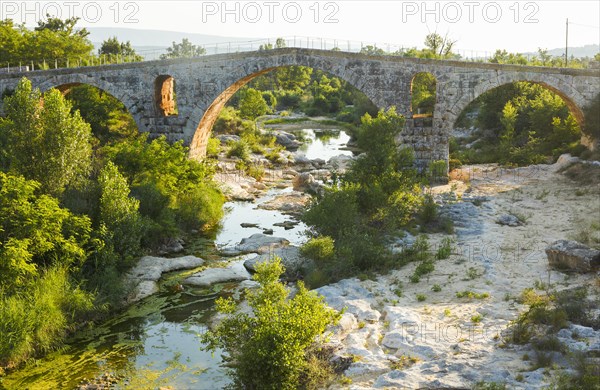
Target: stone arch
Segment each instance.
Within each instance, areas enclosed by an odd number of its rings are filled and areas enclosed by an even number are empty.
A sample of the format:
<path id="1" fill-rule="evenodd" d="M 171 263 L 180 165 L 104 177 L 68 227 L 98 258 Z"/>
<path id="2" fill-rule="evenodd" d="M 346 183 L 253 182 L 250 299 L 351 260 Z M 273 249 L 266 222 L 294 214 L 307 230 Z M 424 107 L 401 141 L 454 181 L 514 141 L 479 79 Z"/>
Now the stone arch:
<path id="1" fill-rule="evenodd" d="M 583 131 L 585 124 L 585 120 L 582 108 L 586 102 L 585 98 L 579 91 L 569 84 L 554 76 L 526 73 L 516 73 L 513 74 L 491 79 L 477 85 L 471 89 L 472 93 L 468 95 L 464 95 L 454 104 L 450 110 L 451 115 L 447 118 L 446 122 L 448 131 L 453 127 L 460 114 L 466 109 L 468 105 L 484 93 L 505 85 L 515 82 L 528 82 L 540 85 L 549 90 L 557 94 L 565 103 Z"/>
<path id="2" fill-rule="evenodd" d="M 122 103 L 135 120 L 136 125 L 140 130 L 140 119 L 135 109 L 136 105 L 136 100 L 131 97 L 129 93 L 109 82 L 91 77 L 81 74 L 69 74 L 59 78 L 53 78 L 38 84 L 34 83 L 34 87 L 38 87 L 42 93 L 52 88 L 56 88 L 64 94 L 71 88 L 78 85 L 89 85 L 110 94 Z"/>
<path id="3" fill-rule="evenodd" d="M 160 75 L 156 77 L 154 84 L 155 108 L 160 115 L 165 117 L 178 114 L 177 109 L 176 96 L 175 98 L 176 82 L 172 75 Z"/>
<path id="4" fill-rule="evenodd" d="M 347 69 L 347 65 L 334 58 L 329 59 L 325 56 L 316 58 L 307 56 L 272 55 L 243 65 L 223 83 L 224 88 L 212 91 L 207 97 L 207 107 L 204 111 L 200 106 L 194 110 L 187 123 L 185 131 L 186 138 L 191 139 L 190 146 L 190 158 L 201 158 L 205 156 L 208 139 L 213 125 L 222 109 L 230 98 L 242 87 L 257 77 L 281 67 L 294 66 L 305 66 L 322 71 L 342 79 L 365 94 L 376 106 L 380 107 L 384 105 L 380 97 L 373 94 L 366 88 L 367 80 L 354 72 Z"/>

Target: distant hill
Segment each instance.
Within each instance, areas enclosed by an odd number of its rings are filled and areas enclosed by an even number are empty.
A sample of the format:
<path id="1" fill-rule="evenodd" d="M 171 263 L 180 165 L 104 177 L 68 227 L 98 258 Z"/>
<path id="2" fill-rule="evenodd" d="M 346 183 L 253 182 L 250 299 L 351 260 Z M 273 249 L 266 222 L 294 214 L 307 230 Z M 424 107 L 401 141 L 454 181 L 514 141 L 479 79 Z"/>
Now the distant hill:
<path id="1" fill-rule="evenodd" d="M 221 48 L 215 49 L 214 44 L 232 43 L 232 50 L 237 49 L 236 45 L 244 49 L 257 48 L 258 44 L 249 45 L 251 41 L 258 41 L 266 38 L 240 37 L 232 37 L 213 35 L 169 31 L 138 29 L 99 27 L 89 27 L 90 35 L 90 39 L 97 49 L 98 49 L 103 41 L 111 37 L 115 36 L 121 41 L 130 41 L 135 50 L 149 60 L 158 58 L 160 54 L 164 53 L 167 47 L 170 47 L 174 41 L 179 43 L 184 38 L 188 38 L 193 44 L 204 46 L 209 45 L 208 50 L 208 54 L 212 54 L 217 50 L 221 53 L 227 49 L 224 44 Z M 569 57 L 594 57 L 600 50 L 600 46 L 596 44 L 591 44 L 580 47 L 569 47 Z M 564 56 L 564 48 L 548 49 L 548 53 L 554 56 Z M 537 51 L 522 54 L 529 55 L 536 55 Z"/>
<path id="2" fill-rule="evenodd" d="M 193 44 L 202 46 L 214 44 L 233 42 L 242 44 L 249 41 L 261 39 L 262 38 L 236 37 L 228 37 L 213 35 L 169 31 L 138 29 L 99 27 L 88 27 L 87 29 L 90 33 L 89 37 L 97 50 L 103 41 L 111 37 L 116 36 L 121 41 L 130 41 L 133 47 L 136 51 L 147 59 L 156 59 L 161 54 L 165 52 L 167 47 L 171 46 L 173 42 L 180 42 L 184 38 L 188 38 Z M 208 54 L 213 54 L 210 50 Z"/>
<path id="3" fill-rule="evenodd" d="M 580 47 L 569 47 L 568 50 L 569 57 L 573 56 L 577 58 L 594 57 L 600 50 L 600 45 L 594 44 L 586 45 Z M 564 56 L 565 48 L 557 48 L 548 50 L 548 54 L 559 57 Z M 528 55 L 538 55 L 537 51 L 536 52 L 522 53 Z"/>

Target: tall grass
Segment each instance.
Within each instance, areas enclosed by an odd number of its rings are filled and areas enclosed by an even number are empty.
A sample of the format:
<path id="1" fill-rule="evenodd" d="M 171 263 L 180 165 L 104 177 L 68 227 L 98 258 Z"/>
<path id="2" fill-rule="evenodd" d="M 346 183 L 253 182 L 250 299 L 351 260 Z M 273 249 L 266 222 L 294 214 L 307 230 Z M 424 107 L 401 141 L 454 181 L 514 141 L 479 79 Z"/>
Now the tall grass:
<path id="1" fill-rule="evenodd" d="M 83 291 L 70 282 L 67 269 L 63 267 L 52 267 L 45 272 L 40 279 L 23 290 L 10 296 L 0 298 L 0 366 L 13 367 L 37 354 L 46 353 L 61 345 L 68 332 L 73 329 L 75 323 L 80 316 L 93 309 L 93 296 L 89 293 Z"/>

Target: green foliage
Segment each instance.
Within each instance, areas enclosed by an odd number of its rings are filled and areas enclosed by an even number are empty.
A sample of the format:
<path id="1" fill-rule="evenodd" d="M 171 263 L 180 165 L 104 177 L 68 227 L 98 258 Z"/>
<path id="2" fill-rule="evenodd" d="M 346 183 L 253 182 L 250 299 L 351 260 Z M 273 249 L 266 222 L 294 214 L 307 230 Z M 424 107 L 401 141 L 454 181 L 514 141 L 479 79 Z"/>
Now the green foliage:
<path id="1" fill-rule="evenodd" d="M 23 78 L 12 96 L 6 97 L 4 103 L 6 118 L 0 119 L 0 137 L 4 144 L 2 149 L 10 148 L 12 153 L 3 155 L 7 159 L 2 164 L 11 170 L 40 183 L 42 192 L 58 196 L 62 194 L 67 186 L 77 184 L 91 169 L 91 137 L 90 126 L 84 122 L 78 112 L 71 113 L 71 106 L 58 90 L 52 89 L 43 96 L 38 90 L 33 90 L 30 81 Z"/>
<path id="2" fill-rule="evenodd" d="M 412 81 L 411 90 L 412 94 L 411 107 L 413 114 L 432 116 L 436 98 L 436 78 L 430 73 L 422 72 L 415 75 Z"/>
<path id="3" fill-rule="evenodd" d="M 334 246 L 334 241 L 331 237 L 324 236 L 313 238 L 302 245 L 301 250 L 301 254 L 318 262 L 324 262 L 332 260 L 334 256 L 335 247 Z"/>
<path id="4" fill-rule="evenodd" d="M 593 140 L 600 140 L 600 93 L 595 96 L 595 97 L 592 103 L 588 106 L 584 107 L 583 111 L 585 119 L 585 125 L 583 129 L 582 129 L 585 134 L 590 136 Z"/>
<path id="5" fill-rule="evenodd" d="M 109 61 L 113 58 L 119 57 L 124 61 L 142 61 L 143 57 L 137 54 L 131 45 L 130 41 L 124 42 L 119 42 L 116 36 L 115 37 L 111 37 L 106 40 L 102 42 L 100 49 L 98 51 L 99 55 L 109 56 Z"/>
<path id="6" fill-rule="evenodd" d="M 208 140 L 206 151 L 208 157 L 216 158 L 219 154 L 221 149 L 220 144 L 220 140 L 216 138 L 212 137 L 211 136 Z"/>
<path id="7" fill-rule="evenodd" d="M 489 293 L 477 293 L 467 290 L 463 291 L 461 291 L 456 293 L 456 297 L 459 298 L 463 298 L 474 299 L 472 298 L 479 299 L 485 299 L 490 297 Z"/>
<path id="8" fill-rule="evenodd" d="M 93 298 L 70 281 L 69 274 L 66 267 L 56 265 L 41 273 L 35 282 L 29 283 L 26 289 L 18 294 L 1 294 L 0 299 L 0 367 L 10 365 L 14 366 L 37 354 L 46 353 L 61 345 L 68 331 L 73 329 L 72 325 L 74 320 L 93 309 Z"/>
<path id="9" fill-rule="evenodd" d="M 0 292 L 14 292 L 27 285 L 29 281 L 34 280 L 46 266 L 53 264 L 75 269 L 79 268 L 86 257 L 85 247 L 90 239 L 91 225 L 89 218 L 76 216 L 59 206 L 58 200 L 46 195 L 36 195 L 40 185 L 33 181 L 26 180 L 22 177 L 0 172 Z"/>
<path id="10" fill-rule="evenodd" d="M 246 88 L 240 92 L 241 94 L 239 105 L 240 114 L 243 118 L 253 120 L 260 116 L 265 115 L 269 111 L 269 107 L 263 96 L 261 92 L 255 89 L 251 88 Z"/>
<path id="11" fill-rule="evenodd" d="M 26 29 L 24 25 L 15 25 L 11 19 L 0 20 L 0 40 L 2 44 L 0 48 L 0 66 L 5 67 L 8 62 L 12 66 L 33 64 L 35 70 L 54 67 L 56 59 L 56 66 L 65 67 L 69 62 L 75 65 L 80 58 L 92 55 L 93 46 L 87 37 L 90 33 L 85 29 L 76 29 L 77 18 L 71 18 L 63 21 L 57 18 L 48 18 L 46 22 L 40 21 L 34 31 Z"/>
<path id="12" fill-rule="evenodd" d="M 176 221 L 180 221 L 179 227 L 196 226 L 207 228 L 215 225 L 222 215 L 221 209 L 224 198 L 212 180 L 214 169 L 209 160 L 201 162 L 187 158 L 188 150 L 181 143 L 169 144 L 163 136 L 148 142 L 146 134 L 142 134 L 134 139 L 104 147 L 102 151 L 107 158 L 114 162 L 130 184 L 133 193 L 138 197 L 142 214 L 163 227 L 163 233 L 168 234 L 177 228 Z M 203 216 L 197 213 L 205 210 Z"/>
<path id="13" fill-rule="evenodd" d="M 341 277 L 340 268 L 361 271 L 385 267 L 393 263 L 391 254 L 385 248 L 382 238 L 386 233 L 408 223 L 421 204 L 421 194 L 416 173 L 412 167 L 412 156 L 407 149 L 398 150 L 393 140 L 401 130 L 404 122 L 402 118 L 392 109 L 387 112 L 382 111 L 375 117 L 366 114 L 358 133 L 358 144 L 366 153 L 354 162 L 348 171 L 340 179 L 339 184 L 328 188 L 323 196 L 316 199 L 302 217 L 303 221 L 313 228 L 313 234 L 331 237 L 335 244 L 335 261 L 328 265 L 330 274 Z"/>
<path id="14" fill-rule="evenodd" d="M 206 54 L 205 48 L 192 44 L 187 38 L 183 38 L 181 43 L 172 42 L 172 46 L 167 48 L 167 52 L 161 55 L 160 59 L 188 58 L 197 57 Z"/>
<path id="15" fill-rule="evenodd" d="M 107 245 L 111 245 L 114 250 L 122 259 L 122 264 L 116 264 L 121 269 L 128 268 L 139 254 L 141 249 L 141 240 L 145 229 L 140 215 L 138 212 L 140 201 L 129 196 L 130 190 L 128 183 L 113 163 L 109 161 L 100 172 L 98 179 L 101 194 L 99 205 L 99 226 L 105 225 L 107 234 L 103 238 Z"/>
<path id="16" fill-rule="evenodd" d="M 455 146 L 450 158 L 458 159 L 464 163 L 476 163 L 499 162 L 505 164 L 525 165 L 546 162 L 550 156 L 555 158 L 564 153 L 575 153 L 580 151 L 579 144 L 581 133 L 579 126 L 562 98 L 542 85 L 526 82 L 517 82 L 499 87 L 485 93 L 476 99 L 466 110 L 470 112 L 478 108 L 477 126 L 488 135 L 470 149 L 465 149 Z"/>
<path id="17" fill-rule="evenodd" d="M 444 238 L 436 253 L 436 259 L 439 260 L 446 259 L 451 256 L 452 250 L 452 240 L 449 238 Z"/>
<path id="18" fill-rule="evenodd" d="M 217 299 L 217 311 L 227 315 L 213 330 L 204 334 L 202 339 L 210 350 L 222 347 L 228 354 L 227 359 L 232 370 L 231 374 L 236 387 L 256 389 L 296 389 L 299 385 L 299 379 L 308 366 L 306 358 L 307 350 L 323 333 L 326 327 L 334 322 L 339 316 L 324 305 L 321 298 L 307 290 L 302 283 L 298 283 L 298 291 L 293 298 L 289 298 L 287 289 L 278 279 L 285 272 L 280 260 L 276 258 L 271 261 L 259 264 L 254 279 L 260 284 L 260 288 L 248 292 L 246 297 L 252 311 L 252 315 L 237 311 L 236 306 L 232 299 Z"/>
<path id="19" fill-rule="evenodd" d="M 250 145 L 245 140 L 241 139 L 238 141 L 232 142 L 229 146 L 227 153 L 227 157 L 237 157 L 245 161 L 249 160 L 251 150 L 250 149 Z"/>
<path id="20" fill-rule="evenodd" d="M 71 88 L 65 96 L 67 100 L 71 102 L 72 106 L 72 112 L 78 111 L 83 119 L 90 124 L 93 135 L 99 140 L 101 145 L 132 138 L 136 135 L 138 131 L 135 121 L 122 102 L 106 92 L 92 86 L 86 85 L 80 85 Z"/>
<path id="21" fill-rule="evenodd" d="M 197 229 L 204 229 L 213 227 L 223 216 L 223 210 L 224 196 L 216 186 L 211 183 L 205 182 L 201 182 L 194 186 L 184 193 L 179 194 L 177 200 L 177 218 L 179 225 L 188 230 Z"/>
<path id="22" fill-rule="evenodd" d="M 570 322 L 592 327 L 598 327 L 598 320 L 591 318 L 588 314 L 590 303 L 586 300 L 587 292 L 586 288 L 576 288 L 559 292 L 549 291 L 543 294 L 538 294 L 532 287 L 523 291 L 520 298 L 522 304 L 528 305 L 528 309 L 521 314 L 513 323 L 512 330 L 512 342 L 519 344 L 527 343 L 532 339 L 544 340 L 547 336 L 550 337 L 560 329 L 564 328 Z M 552 340 L 541 344 L 538 349 L 543 350 L 552 344 Z"/>

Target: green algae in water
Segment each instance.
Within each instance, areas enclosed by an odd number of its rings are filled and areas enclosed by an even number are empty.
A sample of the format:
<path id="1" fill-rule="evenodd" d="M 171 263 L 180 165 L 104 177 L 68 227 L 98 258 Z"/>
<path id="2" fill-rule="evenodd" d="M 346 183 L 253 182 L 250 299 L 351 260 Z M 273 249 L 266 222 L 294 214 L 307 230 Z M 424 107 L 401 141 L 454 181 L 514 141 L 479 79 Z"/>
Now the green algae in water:
<path id="1" fill-rule="evenodd" d="M 92 381 L 107 373 L 120 379 L 113 388 L 156 388 L 167 385 L 177 388 L 215 389 L 224 387 L 229 381 L 221 365 L 220 350 L 213 354 L 201 350 L 199 335 L 205 332 L 205 324 L 214 313 L 214 301 L 218 296 L 231 294 L 227 289 L 221 291 L 217 288 L 199 291 L 184 291 L 177 294 L 158 294 L 132 306 L 123 313 L 94 328 L 81 331 L 74 335 L 64 348 L 30 364 L 23 368 L 0 379 L 0 387 L 8 389 L 73 389 L 85 381 Z"/>

